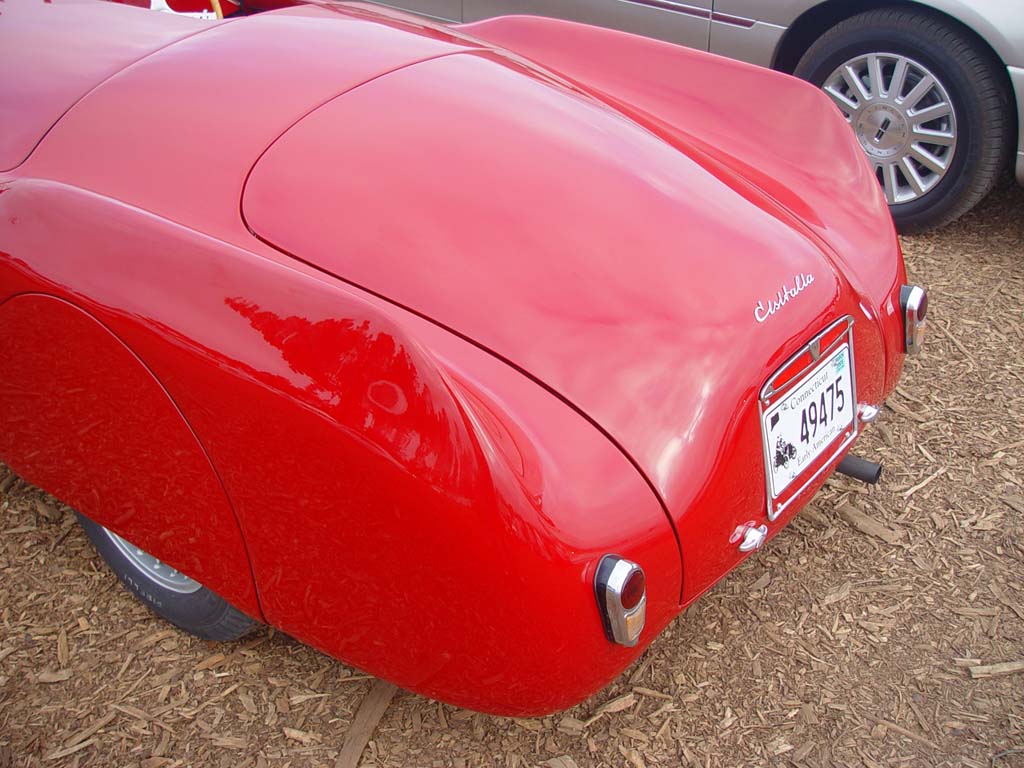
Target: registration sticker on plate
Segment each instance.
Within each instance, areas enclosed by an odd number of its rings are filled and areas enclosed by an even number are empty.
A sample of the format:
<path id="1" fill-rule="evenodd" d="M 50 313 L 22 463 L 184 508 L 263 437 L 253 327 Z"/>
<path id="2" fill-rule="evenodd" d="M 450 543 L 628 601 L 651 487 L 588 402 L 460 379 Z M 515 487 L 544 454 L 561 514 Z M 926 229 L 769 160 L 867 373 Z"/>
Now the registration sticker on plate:
<path id="1" fill-rule="evenodd" d="M 796 382 L 785 387 L 786 393 L 762 409 L 762 432 L 769 493 L 769 517 L 774 519 L 789 500 L 780 500 L 793 483 L 803 478 L 806 472 L 825 454 L 835 455 L 856 433 L 852 339 L 848 332 L 842 339 L 842 343 L 822 357 Z M 805 480 L 797 491 L 786 495 L 791 498 L 812 480 L 816 474 Z"/>

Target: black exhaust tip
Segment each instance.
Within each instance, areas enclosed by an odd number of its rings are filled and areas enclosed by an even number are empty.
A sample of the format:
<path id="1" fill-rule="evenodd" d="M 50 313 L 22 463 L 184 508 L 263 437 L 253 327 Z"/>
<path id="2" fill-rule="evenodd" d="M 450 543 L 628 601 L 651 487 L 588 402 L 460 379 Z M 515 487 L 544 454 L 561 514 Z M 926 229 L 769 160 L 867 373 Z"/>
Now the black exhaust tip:
<path id="1" fill-rule="evenodd" d="M 869 484 L 875 484 L 879 482 L 883 468 L 881 464 L 877 463 L 851 455 L 846 455 L 838 465 L 836 471 L 843 474 Z"/>

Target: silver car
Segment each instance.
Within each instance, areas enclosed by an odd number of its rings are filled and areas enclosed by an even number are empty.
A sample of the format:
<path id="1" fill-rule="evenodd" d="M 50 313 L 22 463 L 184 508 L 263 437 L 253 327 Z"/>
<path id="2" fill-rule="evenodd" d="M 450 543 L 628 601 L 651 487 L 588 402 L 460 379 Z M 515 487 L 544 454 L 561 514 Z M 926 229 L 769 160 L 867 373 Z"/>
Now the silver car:
<path id="1" fill-rule="evenodd" d="M 717 53 L 797 75 L 822 87 L 845 115 L 875 170 L 899 230 L 909 234 L 948 224 L 975 206 L 990 190 L 1015 155 L 1016 179 L 1024 186 L 1024 0 L 878 0 L 563 0 L 389 0 L 386 4 L 448 21 L 474 21 L 505 14 L 544 15 L 614 28 Z"/>

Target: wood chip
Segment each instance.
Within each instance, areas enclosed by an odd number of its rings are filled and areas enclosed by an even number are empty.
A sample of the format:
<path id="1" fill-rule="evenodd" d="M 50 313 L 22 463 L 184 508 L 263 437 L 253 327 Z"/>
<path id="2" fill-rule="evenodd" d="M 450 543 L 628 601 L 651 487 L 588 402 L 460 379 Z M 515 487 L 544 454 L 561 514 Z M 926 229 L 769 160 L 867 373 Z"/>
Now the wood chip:
<path id="1" fill-rule="evenodd" d="M 518 718 L 513 721 L 516 725 L 526 730 L 533 732 L 538 733 L 545 729 L 542 722 L 536 719 Z"/>
<path id="2" fill-rule="evenodd" d="M 619 730 L 620 734 L 634 740 L 639 741 L 647 742 L 650 737 L 641 731 L 634 728 L 624 727 Z"/>
<path id="3" fill-rule="evenodd" d="M 567 755 L 562 755 L 540 763 L 547 768 L 578 768 L 577 764 L 571 756 Z"/>
<path id="4" fill-rule="evenodd" d="M 867 714 L 868 718 L 879 724 L 883 725 L 889 729 L 906 737 L 925 745 L 939 753 L 940 747 L 932 741 L 921 735 L 885 719 L 879 718 Z"/>
<path id="5" fill-rule="evenodd" d="M 822 600 L 822 605 L 825 607 L 842 601 L 849 597 L 852 585 L 849 581 L 830 591 Z"/>
<path id="6" fill-rule="evenodd" d="M 246 691 L 244 691 L 239 694 L 239 699 L 244 709 L 249 713 L 254 715 L 258 713 L 258 708 L 252 696 Z"/>
<path id="7" fill-rule="evenodd" d="M 970 676 L 975 679 L 980 679 L 1015 674 L 1024 672 L 1024 660 L 993 664 L 991 665 L 982 665 L 971 667 L 969 669 Z"/>
<path id="8" fill-rule="evenodd" d="M 661 699 L 669 701 L 674 700 L 674 697 L 668 694 L 647 688 L 638 686 L 634 686 L 632 690 L 635 693 L 643 696 Z"/>
<path id="9" fill-rule="evenodd" d="M 396 686 L 383 680 L 377 680 L 363 700 L 347 733 L 340 754 L 335 763 L 335 768 L 357 768 L 362 754 L 374 731 L 398 690 Z"/>
<path id="10" fill-rule="evenodd" d="M 44 500 L 37 500 L 35 506 L 37 514 L 48 522 L 56 522 L 60 520 L 62 516 L 60 512 Z"/>
<path id="11" fill-rule="evenodd" d="M 815 725 L 819 722 L 814 707 L 809 703 L 805 703 L 801 705 L 800 714 L 803 722 L 809 725 Z"/>
<path id="12" fill-rule="evenodd" d="M 942 467 L 923 481 L 913 486 L 902 494 L 902 498 L 905 500 L 909 498 L 946 472 L 948 468 Z"/>
<path id="13" fill-rule="evenodd" d="M 44 670 L 38 674 L 38 682 L 46 684 L 52 684 L 66 681 L 73 676 L 73 672 L 69 669 L 59 671 L 55 672 L 50 670 Z"/>
<path id="14" fill-rule="evenodd" d="M 826 528 L 831 527 L 831 521 L 824 515 L 812 506 L 807 506 L 799 512 L 800 518 L 808 520 L 819 527 Z"/>
<path id="15" fill-rule="evenodd" d="M 227 736 L 217 736 L 212 739 L 213 745 L 218 747 L 241 750 L 247 748 L 248 744 L 247 739 L 243 737 Z"/>
<path id="16" fill-rule="evenodd" d="M 861 511 L 851 504 L 847 503 L 839 506 L 836 511 L 838 515 L 850 525 L 864 533 L 882 540 L 891 545 L 897 544 L 905 537 L 905 532 L 888 526 L 879 522 Z"/>
<path id="17" fill-rule="evenodd" d="M 288 727 L 284 727 L 283 732 L 287 739 L 296 741 L 305 745 L 310 745 L 321 741 L 321 737 L 317 734 Z"/>
<path id="18" fill-rule="evenodd" d="M 1021 514 L 1024 514 L 1024 496 L 1016 495 L 1005 495 L 1000 498 L 1005 504 L 1015 511 Z"/>
<path id="19" fill-rule="evenodd" d="M 623 757 L 625 757 L 629 763 L 634 768 L 647 768 L 646 764 L 641 755 L 636 749 L 628 749 L 620 745 L 619 750 Z"/>
<path id="20" fill-rule="evenodd" d="M 815 746 L 813 742 L 808 742 L 797 748 L 792 756 L 792 760 L 798 763 L 806 759 L 814 749 Z"/>
<path id="21" fill-rule="evenodd" d="M 962 667 L 969 667 L 981 665 L 981 658 L 954 658 L 953 661 L 955 666 Z"/>
<path id="22" fill-rule="evenodd" d="M 57 654 L 58 662 L 61 667 L 66 667 L 69 662 L 69 650 L 68 639 L 66 630 L 62 628 L 58 634 L 57 649 Z"/>
<path id="23" fill-rule="evenodd" d="M 152 718 L 150 714 L 136 707 L 128 705 L 114 704 L 113 708 L 134 718 L 147 722 L 151 720 Z"/>
<path id="24" fill-rule="evenodd" d="M 765 588 L 771 584 L 771 571 L 765 571 L 750 587 L 750 592 L 755 592 Z"/>
<path id="25" fill-rule="evenodd" d="M 972 355 L 962 343 L 941 323 L 934 323 L 935 327 L 946 336 L 965 357 L 971 365 L 972 369 L 976 367 L 976 364 Z M 933 325 L 930 321 L 928 325 Z"/>
<path id="26" fill-rule="evenodd" d="M 631 692 L 611 700 L 602 705 L 597 709 L 596 714 L 606 714 L 619 712 L 631 708 L 636 702 L 635 695 Z"/>
<path id="27" fill-rule="evenodd" d="M 890 398 L 885 402 L 885 406 L 889 408 L 900 415 L 904 416 L 920 423 L 927 421 L 926 417 L 911 410 L 897 400 Z"/>
<path id="28" fill-rule="evenodd" d="M 996 617 L 999 613 L 999 608 L 963 606 L 965 607 L 953 607 L 949 610 L 955 614 L 967 617 Z"/>
<path id="29" fill-rule="evenodd" d="M 169 630 L 161 630 L 151 634 L 136 643 L 132 650 L 137 651 L 151 646 L 165 639 L 177 636 L 180 631 L 171 629 Z"/>
<path id="30" fill-rule="evenodd" d="M 165 730 L 159 743 L 153 751 L 153 757 L 160 757 L 166 754 L 169 748 L 171 735 L 170 732 Z"/>
<path id="31" fill-rule="evenodd" d="M 109 712 L 69 738 L 65 740 L 65 745 L 69 747 L 89 738 L 116 718 L 117 714 L 113 711 Z"/>
<path id="32" fill-rule="evenodd" d="M 302 694 L 290 697 L 289 702 L 290 706 L 297 706 L 309 701 L 326 697 L 328 695 L 324 693 L 320 693 L 316 694 Z"/>
<path id="33" fill-rule="evenodd" d="M 98 739 L 92 738 L 85 741 L 63 749 L 51 753 L 43 757 L 43 761 L 51 761 L 60 759 L 71 755 L 96 743 Z"/>
<path id="34" fill-rule="evenodd" d="M 218 653 L 206 658 L 194 666 L 194 671 L 202 671 L 212 669 L 217 667 L 224 663 L 227 657 L 223 653 Z"/>
<path id="35" fill-rule="evenodd" d="M 586 727 L 584 722 L 572 716 L 564 716 L 559 722 L 557 727 L 560 732 L 570 735 L 580 735 Z"/>

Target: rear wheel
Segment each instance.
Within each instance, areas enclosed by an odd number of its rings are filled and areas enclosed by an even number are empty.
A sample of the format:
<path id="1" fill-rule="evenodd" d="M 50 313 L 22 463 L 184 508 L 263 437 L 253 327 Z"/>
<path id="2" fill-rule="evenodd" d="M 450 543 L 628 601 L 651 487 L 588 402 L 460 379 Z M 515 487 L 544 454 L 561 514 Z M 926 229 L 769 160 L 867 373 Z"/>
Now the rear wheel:
<path id="1" fill-rule="evenodd" d="M 233 640 L 246 634 L 256 625 L 254 621 L 198 582 L 176 570 L 104 527 L 79 514 L 77 518 L 96 549 L 118 577 L 125 588 L 157 614 L 179 627 L 201 638 L 212 640 Z"/>
<path id="2" fill-rule="evenodd" d="M 875 171 L 900 232 L 916 233 L 947 224 L 967 212 L 992 189 L 1006 161 L 1012 133 L 1006 90 L 996 61 L 969 36 L 946 21 L 929 14 L 895 9 L 883 9 L 862 13 L 836 25 L 817 40 L 802 57 L 793 73 L 821 87 L 844 114 Z"/>

